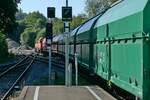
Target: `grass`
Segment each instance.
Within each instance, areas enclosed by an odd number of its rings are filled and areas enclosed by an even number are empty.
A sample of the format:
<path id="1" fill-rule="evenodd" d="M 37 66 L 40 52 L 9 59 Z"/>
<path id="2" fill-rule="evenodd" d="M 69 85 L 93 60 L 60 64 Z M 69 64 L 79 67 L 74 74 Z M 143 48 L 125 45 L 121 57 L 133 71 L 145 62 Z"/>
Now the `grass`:
<path id="1" fill-rule="evenodd" d="M 6 63 L 12 59 L 16 58 L 15 57 L 15 55 L 13 54 L 9 54 L 8 56 L 6 55 L 5 57 L 1 57 L 0 60 L 0 64 Z"/>
<path id="2" fill-rule="evenodd" d="M 48 76 L 44 76 L 40 78 L 40 79 L 33 82 L 33 85 L 48 85 Z M 54 81 L 53 80 L 51 84 L 54 85 L 65 85 L 65 80 L 64 76 L 57 76 L 55 80 Z M 79 76 L 79 85 L 82 86 L 87 85 L 91 85 L 87 80 L 82 77 Z M 72 81 L 72 85 L 75 85 L 75 76 L 73 75 Z"/>
<path id="3" fill-rule="evenodd" d="M 48 77 L 46 76 L 41 77 L 39 80 L 37 80 L 33 81 L 33 85 L 48 85 Z"/>

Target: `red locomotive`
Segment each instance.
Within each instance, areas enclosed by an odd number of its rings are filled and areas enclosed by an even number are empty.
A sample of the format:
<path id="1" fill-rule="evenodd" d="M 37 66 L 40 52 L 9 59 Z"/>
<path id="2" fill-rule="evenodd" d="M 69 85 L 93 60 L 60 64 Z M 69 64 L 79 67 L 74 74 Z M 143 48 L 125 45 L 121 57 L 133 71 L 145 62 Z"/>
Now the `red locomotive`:
<path id="1" fill-rule="evenodd" d="M 42 38 L 39 38 L 37 42 L 35 44 L 35 52 L 42 54 L 45 56 L 49 55 L 48 54 L 48 51 L 46 42 L 46 38 L 40 37 Z M 54 40 L 52 45 L 51 45 L 53 52 L 57 52 L 57 48 L 58 49 L 56 44 L 58 43 L 55 43 L 55 36 L 54 39 L 52 40 Z M 57 38 L 58 38 L 58 37 L 57 36 Z"/>
<path id="2" fill-rule="evenodd" d="M 39 39 L 35 44 L 35 52 L 42 53 L 46 52 L 47 50 L 46 42 L 46 38 L 39 38 Z"/>

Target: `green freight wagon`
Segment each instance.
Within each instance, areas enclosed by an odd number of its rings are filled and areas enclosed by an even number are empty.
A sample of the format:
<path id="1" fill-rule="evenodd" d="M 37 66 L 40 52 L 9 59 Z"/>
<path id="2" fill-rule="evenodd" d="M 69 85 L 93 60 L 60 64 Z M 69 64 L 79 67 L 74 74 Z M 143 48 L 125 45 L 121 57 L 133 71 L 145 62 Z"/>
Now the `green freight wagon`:
<path id="1" fill-rule="evenodd" d="M 73 57 L 73 55 L 76 51 L 78 54 L 79 63 L 85 66 L 84 68 L 89 69 L 91 73 L 96 74 L 105 80 L 114 84 L 124 90 L 143 100 L 150 100 L 150 0 L 123 0 L 119 3 L 100 14 L 90 19 L 86 22 L 78 27 L 70 33 L 71 38 L 70 39 L 70 53 Z M 60 45 L 59 50 L 64 52 L 64 45 Z"/>
<path id="2" fill-rule="evenodd" d="M 97 59 L 98 63 L 98 69 L 97 74 L 104 78 L 104 79 L 108 80 L 112 82 L 116 85 L 125 90 L 144 100 L 150 100 L 150 42 L 149 38 L 150 28 L 150 1 L 148 0 L 124 0 L 124 1 L 110 9 L 104 14 L 100 17 L 95 26 L 95 29 L 97 33 L 93 33 L 93 34 L 97 34 L 97 38 L 98 44 L 96 44 L 96 50 L 98 55 Z"/>

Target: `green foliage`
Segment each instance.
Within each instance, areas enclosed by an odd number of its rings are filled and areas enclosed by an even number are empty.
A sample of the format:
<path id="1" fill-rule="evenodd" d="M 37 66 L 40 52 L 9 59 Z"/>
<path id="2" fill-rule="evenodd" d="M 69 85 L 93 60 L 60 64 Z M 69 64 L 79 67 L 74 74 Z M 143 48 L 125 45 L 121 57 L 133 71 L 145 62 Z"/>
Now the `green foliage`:
<path id="1" fill-rule="evenodd" d="M 17 19 L 18 25 L 18 32 L 21 33 L 20 40 L 21 44 L 24 45 L 28 45 L 32 47 L 33 47 L 35 42 L 41 37 L 45 37 L 45 25 L 47 21 L 47 20 L 43 15 L 38 12 L 33 12 L 28 14 L 24 14 L 20 9 L 20 15 L 19 13 Z M 54 35 L 62 34 L 64 31 L 64 24 L 62 20 L 63 19 L 55 18 L 53 22 L 53 31 Z M 82 23 L 87 19 L 86 15 L 82 14 L 81 14 L 77 16 L 74 16 L 72 21 L 71 24 L 71 29 L 73 29 L 80 25 Z"/>
<path id="2" fill-rule="evenodd" d="M 54 25 L 53 29 L 54 31 L 54 35 L 61 34 L 64 32 L 64 22 L 61 20 L 63 19 L 55 18 L 53 22 L 53 27 Z M 86 20 L 87 20 L 87 18 L 85 14 L 80 14 L 77 16 L 73 16 L 73 19 L 71 23 L 71 29 L 73 29 L 80 25 L 81 24 Z"/>
<path id="3" fill-rule="evenodd" d="M 34 46 L 36 39 L 37 41 L 40 37 L 44 37 L 45 35 L 45 25 L 47 20 L 41 13 L 37 12 L 31 12 L 33 13 L 26 14 L 26 16 L 22 19 L 18 21 L 18 31 L 21 35 L 20 37 L 20 41 L 22 45 L 28 45 L 32 47 Z M 21 15 L 23 15 L 22 13 Z"/>
<path id="4" fill-rule="evenodd" d="M 24 13 L 21 9 L 19 9 L 15 16 L 16 16 L 16 19 L 17 21 L 24 20 L 27 15 L 28 14 Z"/>
<path id="5" fill-rule="evenodd" d="M 8 56 L 8 49 L 7 44 L 5 40 L 6 39 L 4 33 L 3 35 L 0 31 L 0 62 L 3 62 Z"/>
<path id="6" fill-rule="evenodd" d="M 13 35 L 13 36 L 10 36 L 11 38 L 15 38 L 16 41 L 18 42 L 20 42 L 20 35 L 21 35 L 21 33 L 23 33 L 26 27 L 25 18 L 26 18 L 27 14 L 25 13 L 21 9 L 16 13 L 17 29 L 16 29 L 16 35 L 15 36 Z M 16 37 L 15 37 L 16 36 Z"/>
<path id="7" fill-rule="evenodd" d="M 36 38 L 35 42 L 36 41 L 40 39 L 38 38 L 45 37 L 46 33 L 45 32 L 45 28 L 44 28 L 42 29 L 38 32 L 38 33 L 36 37 Z"/>
<path id="8" fill-rule="evenodd" d="M 64 29 L 64 24 L 61 19 L 57 18 L 55 18 L 53 22 L 53 31 L 54 29 L 53 33 L 57 35 L 58 34 L 59 34 L 63 33 Z"/>
<path id="9" fill-rule="evenodd" d="M 86 5 L 85 9 L 88 14 L 89 18 L 90 17 L 94 16 L 98 14 L 109 7 L 112 3 L 116 2 L 118 0 L 86 0 Z"/>
<path id="10" fill-rule="evenodd" d="M 11 32 L 12 32 L 12 31 L 15 26 L 15 14 L 17 10 L 17 5 L 15 0 L 0 0 L 0 31 L 7 34 Z"/>
<path id="11" fill-rule="evenodd" d="M 37 12 L 33 12 L 31 13 L 30 13 L 26 16 L 25 21 L 26 27 L 28 28 L 32 27 L 33 28 L 44 28 L 45 26 L 46 20 L 45 15 L 44 17 L 41 13 Z"/>
<path id="12" fill-rule="evenodd" d="M 77 16 L 73 16 L 73 19 L 71 23 L 71 29 L 73 29 L 80 25 L 87 20 L 87 18 L 85 14 L 80 14 Z"/>
<path id="13" fill-rule="evenodd" d="M 25 30 L 21 35 L 21 44 L 26 45 L 28 45 L 32 47 L 34 46 L 36 36 L 37 32 L 35 30 L 29 29 L 25 29 Z"/>
<path id="14" fill-rule="evenodd" d="M 111 3 L 113 3 L 119 0 L 111 0 Z"/>
<path id="15" fill-rule="evenodd" d="M 19 20 L 21 21 L 17 21 L 18 25 L 18 31 L 17 29 L 18 33 L 19 34 L 23 33 L 26 27 L 26 25 L 24 21 L 25 20 Z"/>
<path id="16" fill-rule="evenodd" d="M 6 39 L 5 36 L 9 36 L 7 35 L 12 34 L 17 24 L 16 25 L 15 18 L 15 14 L 17 11 L 17 4 L 15 0 L 0 0 L 0 62 L 2 62 L 6 60 L 8 56 L 8 49 L 7 44 L 5 40 Z"/>

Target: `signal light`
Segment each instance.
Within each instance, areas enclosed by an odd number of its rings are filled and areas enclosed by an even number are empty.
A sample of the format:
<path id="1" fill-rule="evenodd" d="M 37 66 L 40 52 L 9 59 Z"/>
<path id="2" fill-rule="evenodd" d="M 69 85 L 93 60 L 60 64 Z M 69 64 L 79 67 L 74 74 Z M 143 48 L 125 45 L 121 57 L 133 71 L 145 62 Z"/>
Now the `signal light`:
<path id="1" fill-rule="evenodd" d="M 46 38 L 48 39 L 52 39 L 53 35 L 53 24 L 51 23 L 47 23 L 46 26 Z"/>
<path id="2" fill-rule="evenodd" d="M 62 20 L 65 21 L 71 21 L 72 19 L 72 7 L 62 7 Z"/>
<path id="3" fill-rule="evenodd" d="M 55 7 L 48 7 L 47 10 L 47 17 L 50 18 L 55 18 Z"/>

